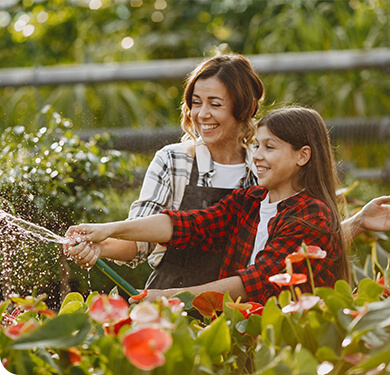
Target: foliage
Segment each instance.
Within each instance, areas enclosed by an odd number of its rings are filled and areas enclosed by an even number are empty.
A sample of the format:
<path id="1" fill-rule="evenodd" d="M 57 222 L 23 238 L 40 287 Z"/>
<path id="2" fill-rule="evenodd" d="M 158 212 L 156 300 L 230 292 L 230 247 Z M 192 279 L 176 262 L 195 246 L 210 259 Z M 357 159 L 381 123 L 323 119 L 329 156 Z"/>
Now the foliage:
<path id="1" fill-rule="evenodd" d="M 0 12 L 0 67 L 41 67 L 63 64 L 109 63 L 209 56 L 218 50 L 249 54 L 356 49 L 367 50 L 389 46 L 390 5 L 387 0 L 356 0 L 348 1 L 314 0 L 280 1 L 246 0 L 234 1 L 174 0 L 140 1 L 99 0 L 94 1 L 80 0 L 16 0 Z M 167 81 L 161 80 L 157 82 L 141 82 L 32 88 L 28 87 L 0 89 L 0 105 L 3 115 L 0 121 L 0 128 L 22 124 L 29 128 L 30 118 L 45 104 L 51 104 L 62 115 L 71 119 L 77 129 L 88 127 L 153 126 L 177 124 L 181 93 L 181 80 Z M 359 116 L 380 116 L 389 114 L 389 82 L 386 71 L 364 69 L 360 71 L 335 73 L 281 74 L 263 76 L 267 91 L 267 105 L 296 102 L 315 107 L 325 118 Z M 122 45 L 125 37 L 130 43 L 130 49 Z"/>
<path id="2" fill-rule="evenodd" d="M 3 364 L 11 373 L 24 374 L 78 374 L 101 373 L 108 374 L 269 374 L 389 374 L 390 361 L 390 322 L 388 311 L 390 307 L 389 288 L 383 287 L 388 284 L 389 272 L 387 268 L 381 284 L 367 278 L 362 280 L 355 291 L 344 281 L 337 281 L 334 289 L 325 287 L 315 288 L 313 293 L 298 297 L 298 301 L 292 301 L 296 292 L 282 291 L 278 297 L 271 297 L 262 309 L 254 309 L 251 302 L 245 304 L 232 300 L 228 293 L 217 298 L 216 294 L 203 293 L 198 296 L 185 292 L 168 299 L 163 298 L 130 306 L 118 295 L 116 289 L 112 290 L 109 296 L 91 293 L 86 300 L 78 293 L 68 294 L 57 314 L 45 307 L 44 296 L 20 298 L 12 297 L 0 306 L 2 317 L 0 332 L 0 355 Z M 214 301 L 209 305 L 212 319 L 206 318 L 202 321 L 189 316 L 182 311 L 191 311 L 197 304 L 191 305 L 197 299 Z M 202 302 L 200 311 L 208 317 L 207 303 Z"/>
<path id="3" fill-rule="evenodd" d="M 63 234 L 68 227 L 76 222 L 96 220 L 99 215 L 109 215 L 114 205 L 111 200 L 111 191 L 122 191 L 129 188 L 131 181 L 134 156 L 109 149 L 111 139 L 106 135 L 96 136 L 85 142 L 73 133 L 71 121 L 62 117 L 50 107 L 46 107 L 35 117 L 35 131 L 28 132 L 21 126 L 6 129 L 0 137 L 0 188 L 1 208 L 18 217 L 46 228 L 58 234 Z M 80 280 L 79 267 L 74 265 L 71 268 L 77 272 L 71 272 L 65 260 L 60 259 L 65 270 L 60 270 L 59 258 L 62 251 L 57 244 L 43 244 L 37 240 L 23 238 L 22 234 L 16 236 L 13 228 L 8 229 L 2 220 L 1 260 L 3 293 L 16 292 L 24 294 L 29 293 L 36 287 L 41 291 L 54 291 L 58 299 L 59 291 L 57 287 L 61 279 L 66 280 L 71 273 L 71 285 L 79 290 L 87 290 L 87 280 Z M 96 278 L 95 288 L 99 286 L 101 278 Z"/>

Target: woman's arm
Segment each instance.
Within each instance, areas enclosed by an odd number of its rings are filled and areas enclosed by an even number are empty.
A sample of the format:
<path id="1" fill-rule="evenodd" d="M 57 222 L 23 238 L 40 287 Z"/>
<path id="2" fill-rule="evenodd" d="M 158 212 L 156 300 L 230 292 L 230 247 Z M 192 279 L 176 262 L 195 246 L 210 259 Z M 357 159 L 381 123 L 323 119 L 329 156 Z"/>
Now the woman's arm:
<path id="1" fill-rule="evenodd" d="M 390 196 L 382 196 L 372 200 L 363 207 L 363 209 L 353 216 L 342 223 L 344 232 L 350 234 L 353 240 L 354 239 L 365 231 L 367 230 L 378 231 L 390 231 L 390 205 L 386 205 L 390 202 Z"/>

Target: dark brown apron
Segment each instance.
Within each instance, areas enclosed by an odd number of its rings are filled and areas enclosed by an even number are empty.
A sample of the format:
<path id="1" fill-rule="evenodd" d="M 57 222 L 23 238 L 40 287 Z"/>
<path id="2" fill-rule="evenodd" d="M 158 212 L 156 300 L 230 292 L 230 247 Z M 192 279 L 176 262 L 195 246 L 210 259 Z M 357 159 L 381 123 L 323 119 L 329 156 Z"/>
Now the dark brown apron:
<path id="1" fill-rule="evenodd" d="M 221 266 L 222 260 L 222 253 L 217 253 L 213 251 L 207 251 L 203 250 L 199 247 L 190 247 L 179 249 L 169 245 L 160 263 L 151 274 L 146 283 L 146 288 L 151 289 L 164 289 L 180 287 L 186 287 L 203 284 L 217 280 Z M 231 193 L 233 189 L 227 189 L 197 186 L 198 178 L 198 170 L 196 158 L 194 159 L 189 184 L 186 186 L 183 198 L 179 209 L 185 211 L 192 209 L 198 209 L 205 208 L 214 204 L 227 195 Z"/>

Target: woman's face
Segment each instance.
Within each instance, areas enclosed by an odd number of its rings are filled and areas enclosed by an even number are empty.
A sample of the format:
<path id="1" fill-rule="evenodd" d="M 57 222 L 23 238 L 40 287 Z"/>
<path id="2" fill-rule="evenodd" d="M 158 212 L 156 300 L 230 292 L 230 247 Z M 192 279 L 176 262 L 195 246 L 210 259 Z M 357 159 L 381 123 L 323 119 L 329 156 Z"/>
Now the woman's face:
<path id="1" fill-rule="evenodd" d="M 242 124 L 233 117 L 233 104 L 226 86 L 216 77 L 211 77 L 206 79 L 198 79 L 195 84 L 192 99 L 191 117 L 197 131 L 203 140 L 210 149 L 217 148 L 223 148 L 227 152 L 232 151 L 232 147 L 237 150 L 238 142 L 238 137 L 241 131 Z"/>
<path id="2" fill-rule="evenodd" d="M 268 130 L 266 126 L 262 126 L 258 129 L 256 138 L 257 148 L 253 156 L 253 160 L 257 169 L 258 179 L 258 184 L 268 190 L 270 194 L 270 201 L 274 202 L 288 197 L 298 192 L 293 185 L 293 178 L 299 170 L 304 162 L 305 155 L 302 155 L 302 149 L 298 150 L 294 150 L 291 144 L 284 141 L 277 137 Z"/>

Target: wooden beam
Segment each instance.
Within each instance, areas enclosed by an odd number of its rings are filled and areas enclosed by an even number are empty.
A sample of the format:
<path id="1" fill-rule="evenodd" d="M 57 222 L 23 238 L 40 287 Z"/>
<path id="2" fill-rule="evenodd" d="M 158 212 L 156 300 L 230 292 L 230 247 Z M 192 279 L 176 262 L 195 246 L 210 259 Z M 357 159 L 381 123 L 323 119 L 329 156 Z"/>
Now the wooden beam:
<path id="1" fill-rule="evenodd" d="M 14 86 L 12 87 L 32 86 L 81 84 L 94 84 L 108 82 L 149 81 L 177 79 L 182 80 L 202 59 L 189 59 L 140 61 L 126 63 L 92 64 L 57 66 L 48 66 L 0 69 L 0 87 Z M 298 53 L 294 52 L 256 55 L 247 55 L 258 74 L 295 73 L 304 73 L 324 71 L 342 71 L 358 69 L 371 69 L 376 68 L 383 69 L 388 73 L 390 69 L 390 47 L 370 50 L 339 50 L 312 52 L 304 52 Z"/>

